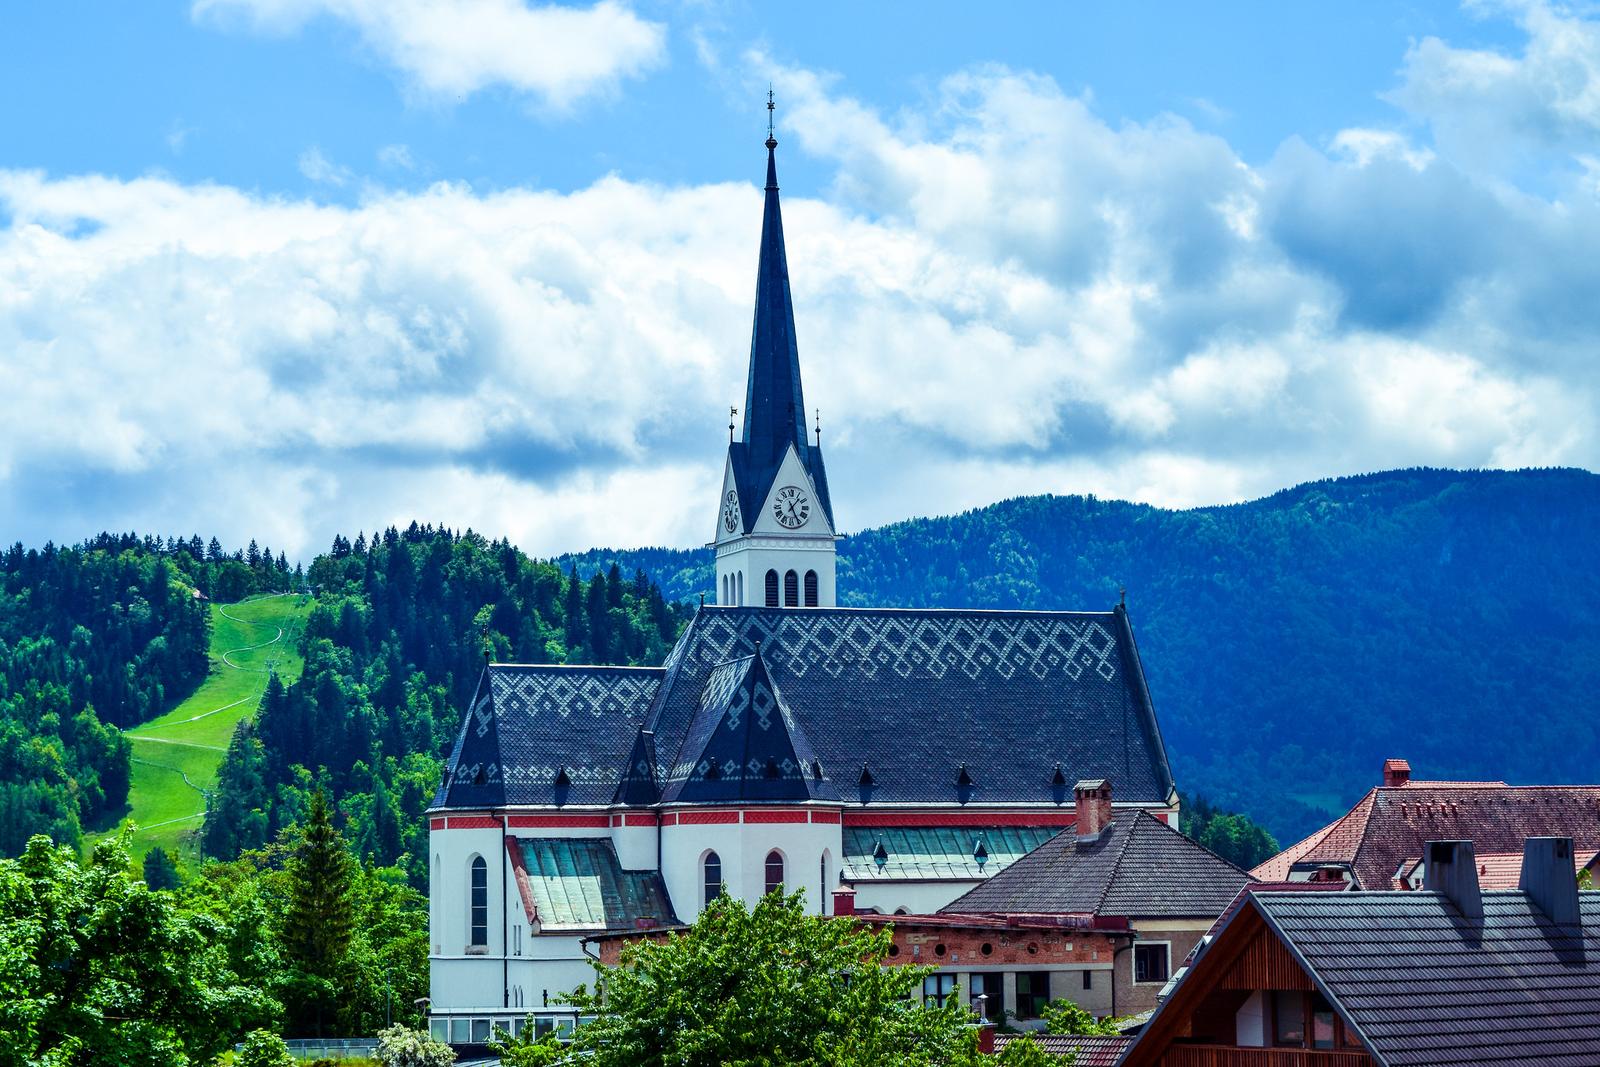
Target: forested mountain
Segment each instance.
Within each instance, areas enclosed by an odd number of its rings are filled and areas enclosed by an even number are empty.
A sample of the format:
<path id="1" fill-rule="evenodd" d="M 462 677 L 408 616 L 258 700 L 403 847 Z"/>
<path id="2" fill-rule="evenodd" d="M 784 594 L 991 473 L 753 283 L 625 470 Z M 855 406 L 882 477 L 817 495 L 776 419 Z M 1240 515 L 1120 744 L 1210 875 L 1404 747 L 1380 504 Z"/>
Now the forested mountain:
<path id="1" fill-rule="evenodd" d="M 487 655 L 504 661 L 657 664 L 664 659 L 686 614 L 640 573 L 626 578 L 615 566 L 586 580 L 526 556 L 508 543 L 414 524 L 350 543 L 341 537 L 306 569 L 318 598 L 304 630 L 304 672 L 291 687 L 271 681 L 254 723 L 241 723 L 232 740 L 203 830 L 205 854 L 225 859 L 269 843 L 284 828 L 301 821 L 315 785 L 322 785 L 334 800 L 356 853 L 384 865 L 400 864 L 419 888 L 427 883 L 424 815 Z"/>
<path id="2" fill-rule="evenodd" d="M 145 721 L 196 688 L 207 672 L 206 614 L 195 592 L 234 599 L 257 590 L 285 587 L 292 578 L 282 560 L 252 545 L 234 556 L 224 553 L 219 543 L 104 534 L 75 547 L 26 550 L 18 543 L 0 555 L 0 856 L 19 853 L 31 833 L 42 832 L 75 846 L 83 827 L 115 816 L 126 803 L 130 774 L 130 744 L 111 726 L 126 727 Z"/>
<path id="3" fill-rule="evenodd" d="M 913 520 L 852 535 L 841 542 L 838 583 L 842 604 L 1104 610 L 1124 589 L 1179 785 L 1263 820 L 1280 839 L 1293 840 L 1376 784 L 1383 757 L 1406 756 L 1419 777 L 1504 779 L 1514 782 L 1595 781 L 1600 729 L 1595 712 L 1600 669 L 1600 476 L 1579 470 L 1473 471 L 1407 470 L 1310 483 L 1250 503 L 1179 511 L 1085 497 L 1023 497 L 955 516 Z M 643 567 L 675 598 L 693 598 L 714 588 L 710 552 L 590 552 L 570 559 L 586 572 L 597 566 Z"/>

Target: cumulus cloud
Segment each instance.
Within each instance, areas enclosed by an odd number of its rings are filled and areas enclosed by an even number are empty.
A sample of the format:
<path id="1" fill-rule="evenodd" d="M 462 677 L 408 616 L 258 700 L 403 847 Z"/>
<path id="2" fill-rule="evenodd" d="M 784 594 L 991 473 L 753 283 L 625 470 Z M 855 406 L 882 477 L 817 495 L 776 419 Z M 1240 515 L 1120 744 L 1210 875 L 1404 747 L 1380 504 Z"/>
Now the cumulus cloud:
<path id="1" fill-rule="evenodd" d="M 846 528 L 970 507 L 1022 492 L 1085 492 L 1182 506 L 1235 500 L 1315 477 L 1416 464 L 1491 466 L 1600 463 L 1593 294 L 1600 286 L 1600 203 L 1542 198 L 1377 131 L 1347 132 L 1321 149 L 1293 140 L 1262 166 L 1246 165 L 1223 139 L 1174 117 L 1112 125 L 1046 78 L 992 67 L 952 75 L 914 112 L 882 114 L 814 71 L 778 70 L 788 124 L 779 158 L 801 149 L 830 164 L 836 177 L 825 199 L 786 198 L 786 231 L 808 403 L 820 407 L 838 515 Z M 614 176 L 572 193 L 436 185 L 416 192 L 365 191 L 357 204 L 323 205 L 174 182 L 0 172 L 0 346 L 17 384 L 0 425 L 0 507 L 26 539 L 74 538 L 105 526 L 263 538 L 292 552 L 317 548 L 333 534 L 421 518 L 507 535 L 537 554 L 602 544 L 697 544 L 711 533 L 727 405 L 741 400 L 760 214 L 761 151 L 752 144 L 750 181 L 666 189 Z"/>
<path id="2" fill-rule="evenodd" d="M 604 0 L 588 8 L 529 4 L 519 0 L 193 0 L 194 17 L 224 24 L 241 23 L 259 31 L 289 33 L 321 15 L 353 26 L 365 46 L 403 74 L 410 85 L 425 95 L 457 97 L 498 85 L 528 95 L 555 109 L 564 109 L 589 96 L 611 90 L 623 79 L 637 76 L 661 61 L 665 50 L 665 28 L 660 24 L 641 19 L 622 3 Z"/>

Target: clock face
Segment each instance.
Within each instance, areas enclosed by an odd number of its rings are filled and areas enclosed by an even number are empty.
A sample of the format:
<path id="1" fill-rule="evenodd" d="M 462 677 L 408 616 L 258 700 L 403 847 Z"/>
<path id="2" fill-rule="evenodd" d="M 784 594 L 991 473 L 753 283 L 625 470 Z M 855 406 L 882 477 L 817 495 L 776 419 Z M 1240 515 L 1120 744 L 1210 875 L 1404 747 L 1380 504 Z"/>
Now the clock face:
<path id="1" fill-rule="evenodd" d="M 774 502 L 774 512 L 776 520 L 784 527 L 794 529 L 803 525 L 809 520 L 810 502 L 804 491 L 794 486 L 786 486 L 778 489 Z"/>
<path id="2" fill-rule="evenodd" d="M 722 519 L 725 529 L 730 533 L 735 532 L 738 526 L 739 512 L 736 492 L 731 490 L 726 495 L 722 513 Z"/>

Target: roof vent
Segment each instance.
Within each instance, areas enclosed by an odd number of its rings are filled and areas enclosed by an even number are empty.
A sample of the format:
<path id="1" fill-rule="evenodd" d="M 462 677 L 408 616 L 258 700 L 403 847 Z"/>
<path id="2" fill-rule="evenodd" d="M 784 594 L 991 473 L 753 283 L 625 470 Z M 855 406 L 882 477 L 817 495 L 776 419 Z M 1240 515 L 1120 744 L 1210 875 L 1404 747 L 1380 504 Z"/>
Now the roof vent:
<path id="1" fill-rule="evenodd" d="M 813 759 L 811 766 L 811 771 L 814 781 L 819 782 L 823 781 L 823 771 L 819 760 Z"/>
<path id="2" fill-rule="evenodd" d="M 1069 783 L 1060 764 L 1056 763 L 1051 783 L 1055 787 L 1064 787 Z"/>
<path id="3" fill-rule="evenodd" d="M 764 777 L 769 780 L 774 780 L 780 778 L 780 772 L 777 764 L 774 758 L 768 757 L 764 770 Z"/>
<path id="4" fill-rule="evenodd" d="M 1469 840 L 1428 841 L 1425 847 L 1426 863 L 1423 890 L 1441 892 L 1466 918 L 1481 920 L 1483 916 L 1482 898 L 1478 878 L 1478 870 L 1473 843 Z"/>
<path id="5" fill-rule="evenodd" d="M 1383 765 L 1382 772 L 1382 782 L 1385 787 L 1396 787 L 1405 785 L 1411 778 L 1411 768 L 1407 760 L 1401 759 L 1386 759 Z"/>
<path id="6" fill-rule="evenodd" d="M 1563 925 L 1580 923 L 1579 900 L 1573 853 L 1573 839 L 1568 837 L 1529 837 L 1525 842 L 1519 885 L 1537 907 L 1554 923 Z"/>
<path id="7" fill-rule="evenodd" d="M 973 780 L 969 773 L 967 766 L 963 763 L 959 769 L 956 784 L 962 787 L 971 787 L 973 784 Z"/>
<path id="8" fill-rule="evenodd" d="M 976 841 L 973 853 L 973 858 L 980 870 L 984 867 L 989 857 L 988 851 L 981 837 Z"/>
<path id="9" fill-rule="evenodd" d="M 709 765 L 704 775 L 704 780 L 711 781 L 721 780 L 722 775 L 721 768 L 715 763 Z"/>
<path id="10" fill-rule="evenodd" d="M 876 844 L 873 854 L 873 859 L 875 864 L 880 870 L 884 868 L 888 860 L 888 853 L 881 839 Z"/>
<path id="11" fill-rule="evenodd" d="M 874 779 L 867 764 L 863 763 L 859 780 L 859 785 L 866 787 L 871 787 L 874 783 Z"/>
<path id="12" fill-rule="evenodd" d="M 472 784 L 476 786 L 482 786 L 487 784 L 487 776 L 484 768 L 481 764 L 476 766 L 473 778 Z"/>
<path id="13" fill-rule="evenodd" d="M 573 783 L 565 766 L 561 766 L 555 776 L 553 784 L 557 787 L 568 787 Z"/>

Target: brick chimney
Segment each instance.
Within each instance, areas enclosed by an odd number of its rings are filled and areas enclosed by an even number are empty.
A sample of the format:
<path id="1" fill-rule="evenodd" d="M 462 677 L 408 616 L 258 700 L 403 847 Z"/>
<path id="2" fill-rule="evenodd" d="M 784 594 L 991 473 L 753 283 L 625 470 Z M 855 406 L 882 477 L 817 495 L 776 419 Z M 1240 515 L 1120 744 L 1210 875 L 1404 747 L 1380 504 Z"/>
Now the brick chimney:
<path id="1" fill-rule="evenodd" d="M 1095 839 L 1112 820 L 1112 785 L 1108 779 L 1087 779 L 1078 781 L 1074 787 L 1076 836 L 1079 843 Z"/>
<path id="2" fill-rule="evenodd" d="M 1407 760 L 1401 759 L 1386 759 L 1383 765 L 1382 784 L 1386 787 L 1396 787 L 1405 785 L 1411 778 L 1411 768 Z"/>
<path id="3" fill-rule="evenodd" d="M 1580 923 L 1578 892 L 1573 854 L 1573 839 L 1565 837 L 1528 837 L 1525 842 L 1519 886 L 1553 923 L 1565 925 Z"/>
<path id="4" fill-rule="evenodd" d="M 1426 863 L 1423 890 L 1440 892 L 1455 905 L 1465 918 L 1481 920 L 1484 915 L 1473 842 L 1468 840 L 1430 841 L 1425 844 L 1424 851 Z"/>
<path id="5" fill-rule="evenodd" d="M 852 916 L 856 913 L 855 902 L 855 890 L 851 887 L 840 887 L 833 890 L 832 894 L 833 904 L 833 916 Z"/>

